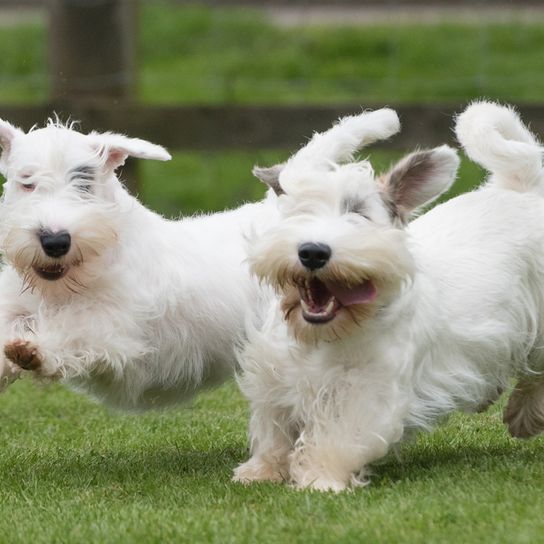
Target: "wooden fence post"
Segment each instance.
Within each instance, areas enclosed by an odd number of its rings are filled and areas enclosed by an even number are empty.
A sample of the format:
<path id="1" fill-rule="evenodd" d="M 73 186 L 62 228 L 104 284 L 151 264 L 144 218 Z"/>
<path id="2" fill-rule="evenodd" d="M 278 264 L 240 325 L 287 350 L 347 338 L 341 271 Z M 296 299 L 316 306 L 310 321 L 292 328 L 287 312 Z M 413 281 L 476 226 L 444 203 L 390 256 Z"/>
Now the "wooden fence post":
<path id="1" fill-rule="evenodd" d="M 106 103 L 111 107 L 135 100 L 136 62 L 136 38 L 137 26 L 136 22 L 137 10 L 136 0 L 49 0 L 49 67 L 51 91 L 51 98 L 54 104 L 63 109 L 63 116 L 69 115 L 88 104 Z M 131 191 L 137 192 L 137 181 L 136 162 L 128 161 L 123 170 L 123 175 Z M 92 129 L 103 130 L 109 127 L 92 126 Z"/>

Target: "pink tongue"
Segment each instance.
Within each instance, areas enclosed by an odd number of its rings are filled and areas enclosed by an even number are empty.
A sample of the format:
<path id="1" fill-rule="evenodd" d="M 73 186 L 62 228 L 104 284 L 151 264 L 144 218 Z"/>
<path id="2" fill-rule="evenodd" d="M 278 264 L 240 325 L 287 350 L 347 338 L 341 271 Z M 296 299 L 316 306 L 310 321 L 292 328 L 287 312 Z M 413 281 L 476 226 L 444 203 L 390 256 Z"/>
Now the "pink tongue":
<path id="1" fill-rule="evenodd" d="M 327 288 L 342 305 L 345 306 L 356 304 L 368 303 L 374 301 L 376 294 L 376 289 L 371 281 L 368 280 L 363 283 L 355 287 L 351 288 L 337 284 L 327 284 Z"/>

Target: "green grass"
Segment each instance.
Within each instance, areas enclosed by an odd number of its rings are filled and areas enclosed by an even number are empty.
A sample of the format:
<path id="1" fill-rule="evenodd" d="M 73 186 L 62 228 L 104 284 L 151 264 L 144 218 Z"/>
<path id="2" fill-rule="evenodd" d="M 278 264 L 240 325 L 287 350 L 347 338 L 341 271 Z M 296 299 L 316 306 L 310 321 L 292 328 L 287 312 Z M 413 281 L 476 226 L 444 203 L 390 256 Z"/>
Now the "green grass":
<path id="1" fill-rule="evenodd" d="M 144 100 L 156 102 L 239 102 L 243 103 L 282 102 L 330 102 L 379 103 L 417 101 L 464 101 L 478 95 L 513 101 L 541 101 L 544 94 L 544 76 L 541 70 L 541 52 L 544 41 L 544 26 L 523 23 L 466 25 L 442 23 L 434 26 L 411 24 L 398 26 L 378 25 L 343 27 L 277 28 L 256 12 L 199 8 L 167 9 L 155 4 L 147 7 L 142 12 L 141 59 L 141 95 Z M 158 34 L 167 38 L 157 41 Z"/>
<path id="2" fill-rule="evenodd" d="M 46 59 L 46 51 L 45 46 L 47 39 L 45 26 L 38 20 L 31 23 L 14 26 L 0 26 L 0 103 L 13 103 L 17 102 L 31 103 L 37 101 L 45 101 L 47 96 Z"/>
<path id="3" fill-rule="evenodd" d="M 108 542 L 316 543 L 361 542 L 430 543 L 434 542 L 529 543 L 541 541 L 544 522 L 541 513 L 544 467 L 542 463 L 543 439 L 519 442 L 507 437 L 498 408 L 479 416 L 454 416 L 447 425 L 402 447 L 398 457 L 392 455 L 375 468 L 371 486 L 338 496 L 294 491 L 284 485 L 258 484 L 247 488 L 230 482 L 232 469 L 247 457 L 245 429 L 247 417 L 247 407 L 232 383 L 199 397 L 192 407 L 175 411 L 134 416 L 115 415 L 85 399 L 58 387 L 40 388 L 29 382 L 18 382 L 3 395 L 0 407 L 3 441 L 0 457 L 2 488 L 0 495 L 0 541 L 9 543 L 76 542 Z"/>

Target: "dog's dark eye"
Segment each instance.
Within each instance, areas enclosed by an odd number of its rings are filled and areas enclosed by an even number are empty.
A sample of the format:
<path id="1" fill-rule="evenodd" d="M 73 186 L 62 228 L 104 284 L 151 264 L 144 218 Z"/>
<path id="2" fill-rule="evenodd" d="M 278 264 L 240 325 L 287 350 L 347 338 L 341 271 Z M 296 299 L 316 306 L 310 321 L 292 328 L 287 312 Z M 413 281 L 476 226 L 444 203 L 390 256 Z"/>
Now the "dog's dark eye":
<path id="1" fill-rule="evenodd" d="M 31 192 L 35 189 L 36 185 L 36 184 L 30 181 L 33 175 L 33 171 L 24 171 L 19 174 L 19 175 L 21 182 L 20 184 L 23 191 L 27 192 Z"/>
<path id="2" fill-rule="evenodd" d="M 76 183 L 76 186 L 78 190 L 84 193 L 91 193 L 91 184 L 87 183 Z"/>
<path id="3" fill-rule="evenodd" d="M 357 199 L 345 199 L 342 204 L 342 209 L 343 213 L 353 213 L 358 215 L 370 221 L 371 220 L 368 213 L 368 208 L 363 200 Z"/>
<path id="4" fill-rule="evenodd" d="M 91 193 L 92 189 L 92 181 L 94 180 L 95 172 L 95 168 L 91 166 L 81 166 L 70 171 L 70 182 L 74 184 L 77 189 L 81 192 L 86 193 Z"/>

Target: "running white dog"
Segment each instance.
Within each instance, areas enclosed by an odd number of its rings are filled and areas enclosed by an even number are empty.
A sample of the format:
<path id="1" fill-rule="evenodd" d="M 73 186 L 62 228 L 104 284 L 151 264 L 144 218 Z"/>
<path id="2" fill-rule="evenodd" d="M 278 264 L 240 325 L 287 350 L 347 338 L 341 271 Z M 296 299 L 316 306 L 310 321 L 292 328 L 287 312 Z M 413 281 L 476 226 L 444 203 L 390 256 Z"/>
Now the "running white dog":
<path id="1" fill-rule="evenodd" d="M 171 157 L 161 146 L 111 133 L 85 135 L 56 122 L 26 133 L 0 120 L 0 170 L 7 178 L 1 205 L 0 242 L 7 263 L 0 276 L 0 354 L 0 368 L 6 384 L 24 368 L 43 378 L 62 379 L 111 405 L 127 409 L 160 406 L 187 400 L 200 388 L 216 384 L 232 374 L 235 366 L 234 346 L 243 334 L 246 311 L 259 304 L 261 290 L 245 266 L 244 233 L 257 219 L 261 224 L 276 213 L 274 204 L 256 203 L 228 212 L 171 222 L 148 210 L 126 192 L 114 172 L 130 156 L 164 161 Z"/>
<path id="2" fill-rule="evenodd" d="M 404 227 L 414 210 L 440 195 L 453 182 L 458 165 L 456 153 L 446 146 L 410 154 L 383 176 L 375 177 L 368 161 L 349 162 L 354 151 L 374 139 L 390 137 L 399 127 L 394 111 L 382 110 L 345 119 L 327 132 L 316 136 L 281 168 L 257 172 L 279 192 L 280 223 L 253 242 L 249 260 L 256 275 L 274 286 L 279 294 L 261 330 L 251 332 L 250 342 L 241 355 L 241 388 L 251 403 L 251 459 L 237 468 L 234 479 L 242 482 L 288 479 L 299 488 L 337 491 L 367 482 L 367 465 L 383 456 L 411 428 L 430 428 L 438 418 L 458 409 L 472 411 L 484 408 L 499 396 L 513 375 L 522 378 L 505 414 L 513 436 L 531 436 L 544 429 L 544 381 L 532 372 L 544 368 L 544 217 L 542 149 L 512 109 L 483 102 L 472 106 L 458 118 L 457 136 L 469 155 L 493 174 L 482 188 L 441 205 Z"/>

